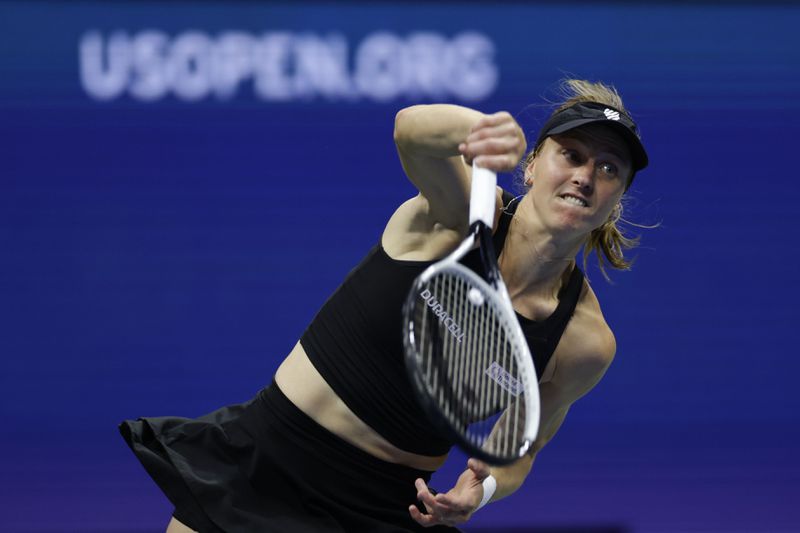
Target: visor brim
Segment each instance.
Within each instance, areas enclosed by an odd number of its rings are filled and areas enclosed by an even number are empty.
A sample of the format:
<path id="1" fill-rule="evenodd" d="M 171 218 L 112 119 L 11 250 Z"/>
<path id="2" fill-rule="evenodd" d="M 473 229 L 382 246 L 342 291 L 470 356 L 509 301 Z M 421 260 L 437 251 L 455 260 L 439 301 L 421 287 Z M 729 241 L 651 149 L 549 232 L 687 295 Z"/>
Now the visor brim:
<path id="1" fill-rule="evenodd" d="M 633 168 L 634 173 L 644 169 L 649 164 L 649 159 L 642 143 L 638 136 L 627 126 L 617 121 L 611 120 L 604 118 L 577 118 L 558 125 L 546 132 L 546 136 L 565 133 L 566 132 L 589 124 L 596 123 L 614 128 L 614 130 L 621 134 L 630 151 Z"/>

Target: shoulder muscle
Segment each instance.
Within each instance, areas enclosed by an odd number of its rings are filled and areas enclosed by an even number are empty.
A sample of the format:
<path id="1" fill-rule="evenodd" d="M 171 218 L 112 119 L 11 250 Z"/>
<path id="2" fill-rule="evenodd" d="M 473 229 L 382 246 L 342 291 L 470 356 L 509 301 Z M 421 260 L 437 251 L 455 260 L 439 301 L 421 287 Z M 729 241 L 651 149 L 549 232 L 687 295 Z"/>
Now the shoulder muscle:
<path id="1" fill-rule="evenodd" d="M 563 346 L 559 346 L 555 370 L 551 381 L 565 394 L 564 402 L 571 403 L 587 393 L 599 382 L 613 361 L 616 351 L 616 340 L 612 331 L 604 319 L 595 295 L 589 286 L 585 284 L 579 303 L 562 339 Z"/>

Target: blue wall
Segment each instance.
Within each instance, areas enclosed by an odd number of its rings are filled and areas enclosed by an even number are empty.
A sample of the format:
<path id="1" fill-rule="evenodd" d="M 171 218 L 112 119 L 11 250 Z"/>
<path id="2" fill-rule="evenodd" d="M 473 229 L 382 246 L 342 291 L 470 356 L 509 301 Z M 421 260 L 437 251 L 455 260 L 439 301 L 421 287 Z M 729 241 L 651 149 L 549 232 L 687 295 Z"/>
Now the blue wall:
<path id="1" fill-rule="evenodd" d="M 394 154 L 391 123 L 398 108 L 417 102 L 447 101 L 513 114 L 533 136 L 550 109 L 543 103 L 565 74 L 614 83 L 640 124 L 652 161 L 632 187 L 631 220 L 661 227 L 645 231 L 633 272 L 614 274 L 611 285 L 593 268 L 588 272 L 618 341 L 618 357 L 602 384 L 573 408 L 562 431 L 540 457 L 521 492 L 476 514 L 473 525 L 616 526 L 633 531 L 800 531 L 800 463 L 796 455 L 800 403 L 794 386 L 800 367 L 793 331 L 799 297 L 795 229 L 799 216 L 795 138 L 800 134 L 800 9 L 790 4 L 710 4 L 468 3 L 396 4 L 165 2 L 5 2 L 0 7 L 0 444 L 3 448 L 0 529 L 12 531 L 156 531 L 167 521 L 171 509 L 115 433 L 121 418 L 172 414 L 191 416 L 246 399 L 265 384 L 328 294 L 377 239 L 392 209 L 413 193 Z M 452 482 L 464 460 L 456 455 L 436 480 L 441 489 Z"/>

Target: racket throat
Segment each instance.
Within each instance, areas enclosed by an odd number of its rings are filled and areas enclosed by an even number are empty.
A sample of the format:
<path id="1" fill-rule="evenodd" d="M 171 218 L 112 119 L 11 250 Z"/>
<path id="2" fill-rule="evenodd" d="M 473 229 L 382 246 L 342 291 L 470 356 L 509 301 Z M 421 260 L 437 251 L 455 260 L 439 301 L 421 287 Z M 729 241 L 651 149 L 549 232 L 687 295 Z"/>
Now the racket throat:
<path id="1" fill-rule="evenodd" d="M 497 286 L 501 279 L 497 262 L 497 258 L 493 240 L 492 229 L 479 220 L 471 225 L 470 230 L 480 242 L 480 255 L 486 281 L 493 286 Z"/>

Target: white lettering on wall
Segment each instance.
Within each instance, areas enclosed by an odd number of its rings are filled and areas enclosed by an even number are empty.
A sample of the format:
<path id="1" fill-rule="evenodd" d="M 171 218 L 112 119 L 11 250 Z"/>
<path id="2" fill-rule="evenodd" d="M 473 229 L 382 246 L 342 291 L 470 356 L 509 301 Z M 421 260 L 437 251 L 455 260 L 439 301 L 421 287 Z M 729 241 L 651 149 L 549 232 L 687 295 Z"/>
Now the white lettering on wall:
<path id="1" fill-rule="evenodd" d="M 276 31 L 257 35 L 239 31 L 228 31 L 215 36 L 194 29 L 172 36 L 160 30 L 148 29 L 133 33 L 117 31 L 105 36 L 97 31 L 89 31 L 81 37 L 79 45 L 79 70 L 82 87 L 92 99 L 106 101 L 126 96 L 148 103 L 170 96 L 189 102 L 210 98 L 227 101 L 249 89 L 256 98 L 268 101 L 284 101 L 318 99 L 335 100 L 369 100 L 384 102 L 400 98 L 420 98 L 441 99 L 450 97 L 466 101 L 486 99 L 496 88 L 499 75 L 494 59 L 494 42 L 478 32 L 464 32 L 450 38 L 435 32 L 421 32 L 403 36 L 383 31 L 369 34 L 351 50 L 345 35 L 334 33 L 325 35 Z"/>

